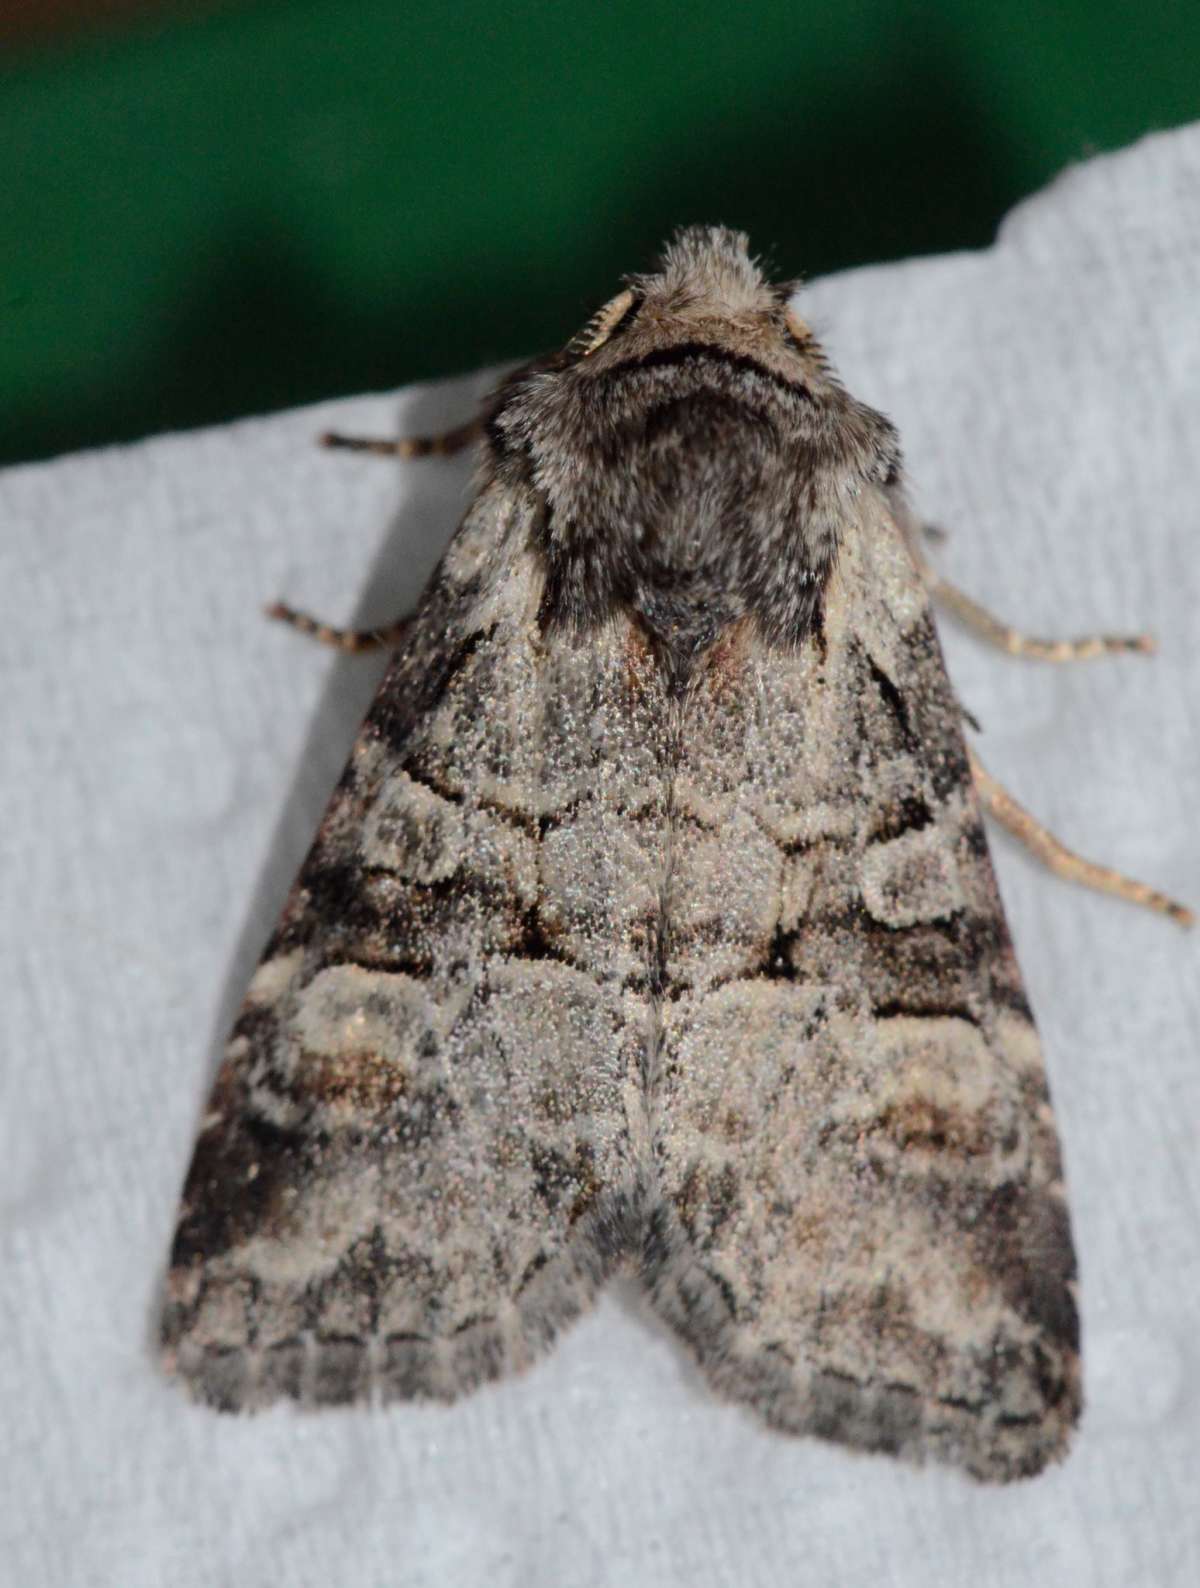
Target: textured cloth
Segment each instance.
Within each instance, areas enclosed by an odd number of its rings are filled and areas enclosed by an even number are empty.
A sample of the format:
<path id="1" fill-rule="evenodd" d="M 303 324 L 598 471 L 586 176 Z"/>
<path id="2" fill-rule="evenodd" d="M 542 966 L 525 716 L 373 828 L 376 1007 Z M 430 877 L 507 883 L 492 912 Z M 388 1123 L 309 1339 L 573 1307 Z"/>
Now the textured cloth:
<path id="1" fill-rule="evenodd" d="M 0 1145 L 2 1264 L 0 1582 L 22 1585 L 524 1585 L 793 1583 L 1187 1585 L 1200 1581 L 1200 1353 L 1195 1322 L 1200 1303 L 1200 934 L 1054 881 L 1002 834 L 993 843 L 1002 889 L 1045 1046 L 1064 1147 L 1081 1271 L 1088 1410 L 1068 1461 L 1034 1481 L 999 1489 L 768 1432 L 749 1414 L 719 1402 L 630 1288 L 616 1285 L 533 1372 L 446 1407 L 222 1418 L 189 1404 L 156 1370 L 150 1343 L 181 1178 L 223 1037 L 383 666 L 334 655 L 260 619 L 260 604 L 278 595 L 333 619 L 385 622 L 409 606 L 461 511 L 469 464 L 397 464 L 320 453 L 311 443 L 319 429 L 421 432 L 462 418 L 484 378 L 388 397 L 363 399 L 13 470 L 0 478 L 3 627 L 3 1103 Z M 952 532 L 937 557 L 951 578 L 1034 633 L 1155 629 L 1162 654 L 1062 668 L 1008 660 L 943 624 L 952 677 L 984 729 L 980 754 L 1029 806 L 1073 844 L 1199 904 L 1200 612 L 1200 127 L 1076 168 L 1009 216 L 992 250 L 863 270 L 812 284 L 801 303 L 850 389 L 898 421 L 918 509 Z"/>

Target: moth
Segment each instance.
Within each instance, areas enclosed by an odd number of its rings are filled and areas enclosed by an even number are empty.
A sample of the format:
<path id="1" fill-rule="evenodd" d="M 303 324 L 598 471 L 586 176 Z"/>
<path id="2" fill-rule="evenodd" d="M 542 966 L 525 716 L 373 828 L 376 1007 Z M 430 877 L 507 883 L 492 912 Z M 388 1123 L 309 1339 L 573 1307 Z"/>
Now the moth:
<path id="1" fill-rule="evenodd" d="M 955 1466 L 985 1481 L 1031 1475 L 1062 1454 L 1081 1407 L 1074 1254 L 1043 1061 L 989 862 L 981 800 L 1062 869 L 1185 917 L 1181 906 L 1067 855 L 972 759 L 930 615 L 940 596 L 1010 649 L 1061 657 L 1147 647 L 1143 639 L 1040 643 L 1009 631 L 933 574 L 906 503 L 894 426 L 842 389 L 785 285 L 767 283 L 739 233 L 694 227 L 677 233 L 653 274 L 635 276 L 562 352 L 517 371 L 442 449 L 481 440 L 479 487 L 413 618 L 378 636 L 397 651 L 247 994 L 218 1075 L 183 1192 L 161 1330 L 166 1364 L 198 1399 L 222 1410 L 454 1397 L 536 1360 L 616 1271 L 634 1273 L 717 1389 L 783 1431 Z M 350 649 L 369 643 L 281 607 L 276 614 Z M 420 442 L 355 444 L 407 455 L 439 449 Z"/>

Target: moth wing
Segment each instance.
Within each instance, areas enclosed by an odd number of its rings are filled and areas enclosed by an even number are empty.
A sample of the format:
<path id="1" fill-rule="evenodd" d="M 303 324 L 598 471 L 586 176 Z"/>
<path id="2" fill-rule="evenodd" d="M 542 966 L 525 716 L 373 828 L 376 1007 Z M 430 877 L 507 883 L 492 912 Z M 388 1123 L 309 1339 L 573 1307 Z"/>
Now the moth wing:
<path id="1" fill-rule="evenodd" d="M 865 508 L 848 524 L 825 604 L 823 630 L 790 657 L 734 630 L 714 652 L 688 703 L 674 803 L 678 821 L 655 1145 L 663 1196 L 647 1247 L 647 1273 L 658 1308 L 690 1343 L 715 1384 L 780 1426 L 857 1446 L 952 1462 L 987 1480 L 1032 1473 L 1061 1452 L 1080 1408 L 1075 1272 L 1057 1145 L 1041 1055 L 997 893 L 953 697 L 924 593 L 897 527 L 881 507 Z"/>
<path id="2" fill-rule="evenodd" d="M 631 674 L 629 634 L 618 624 L 587 649 L 542 643 L 536 621 L 541 575 L 527 547 L 532 501 L 486 489 L 458 531 L 415 620 L 411 642 L 386 676 L 234 1028 L 186 1178 L 161 1332 L 167 1361 L 198 1397 L 228 1410 L 288 1397 L 324 1403 L 378 1394 L 449 1398 L 496 1374 L 522 1366 L 586 1303 L 631 1239 L 634 1157 L 645 1152 L 645 1115 L 638 1090 L 645 1008 L 622 992 L 632 960 L 643 961 L 656 857 L 636 854 L 643 829 L 621 824 L 630 853 L 613 853 L 610 839 L 615 804 L 643 812 L 649 851 L 662 776 L 645 718 L 654 703 Z"/>

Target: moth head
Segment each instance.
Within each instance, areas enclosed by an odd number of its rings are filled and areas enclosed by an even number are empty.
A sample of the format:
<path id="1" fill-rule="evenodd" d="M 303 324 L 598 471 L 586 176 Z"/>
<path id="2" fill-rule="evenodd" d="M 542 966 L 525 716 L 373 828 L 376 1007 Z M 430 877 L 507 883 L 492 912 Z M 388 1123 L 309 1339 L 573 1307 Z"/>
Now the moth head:
<path id="1" fill-rule="evenodd" d="M 603 305 L 568 343 L 565 352 L 571 362 L 586 360 L 637 326 L 639 334 L 635 340 L 655 339 L 701 321 L 722 324 L 740 322 L 748 327 L 767 320 L 776 321 L 781 290 L 789 297 L 792 288 L 781 289 L 766 283 L 757 262 L 751 257 L 746 234 L 719 227 L 682 227 L 661 254 L 655 272 L 628 277 L 625 288 Z"/>
<path id="2" fill-rule="evenodd" d="M 769 281 L 751 253 L 746 235 L 721 226 L 680 228 L 663 251 L 653 272 L 626 277 L 627 285 L 592 316 L 556 358 L 560 367 L 582 367 L 605 349 L 600 365 L 627 356 L 616 344 L 626 342 L 635 356 L 676 341 L 702 339 L 797 369 L 794 356 L 799 355 L 806 373 L 819 379 L 828 369 L 813 331 L 791 305 L 799 283 Z"/>
<path id="3" fill-rule="evenodd" d="M 747 234 L 718 226 L 693 226 L 679 229 L 664 249 L 655 273 L 640 282 L 664 308 L 713 310 L 730 316 L 767 307 L 773 300 L 773 290 L 766 282 L 759 262 L 751 255 Z"/>
<path id="4" fill-rule="evenodd" d="M 746 234 L 716 225 L 680 228 L 664 249 L 654 272 L 629 278 L 629 286 L 639 300 L 636 341 L 657 337 L 665 341 L 680 338 L 712 341 L 800 374 L 794 355 L 800 355 L 806 373 L 818 378 L 827 369 L 818 343 L 811 329 L 791 304 L 800 286 L 795 280 L 771 281 L 757 258 L 752 255 Z"/>

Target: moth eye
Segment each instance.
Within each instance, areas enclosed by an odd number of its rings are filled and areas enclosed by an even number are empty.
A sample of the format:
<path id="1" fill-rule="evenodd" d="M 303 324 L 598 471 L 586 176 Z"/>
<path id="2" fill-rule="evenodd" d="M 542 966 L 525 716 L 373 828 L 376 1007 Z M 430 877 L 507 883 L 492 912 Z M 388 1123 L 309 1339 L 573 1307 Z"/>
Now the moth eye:
<path id="1" fill-rule="evenodd" d="M 632 319 L 639 305 L 638 295 L 631 289 L 626 289 L 603 306 L 568 344 L 567 352 L 584 359 L 598 350 L 620 328 L 627 319 Z"/>

